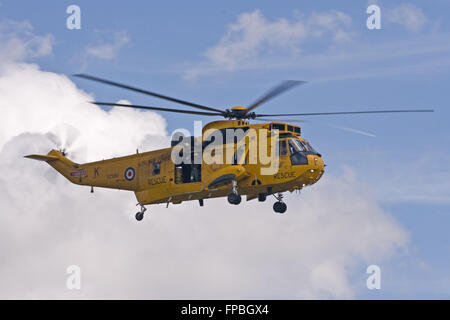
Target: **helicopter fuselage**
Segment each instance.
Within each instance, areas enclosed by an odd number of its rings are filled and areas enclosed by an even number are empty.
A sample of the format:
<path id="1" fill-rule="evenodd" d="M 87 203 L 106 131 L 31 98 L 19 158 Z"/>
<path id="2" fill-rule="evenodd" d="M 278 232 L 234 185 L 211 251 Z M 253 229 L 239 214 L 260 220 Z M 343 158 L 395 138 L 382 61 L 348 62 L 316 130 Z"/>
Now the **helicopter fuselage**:
<path id="1" fill-rule="evenodd" d="M 278 154 L 277 167 L 268 174 L 262 174 L 261 168 L 265 166 L 258 161 L 252 163 L 249 158 L 250 152 L 247 146 L 242 157 L 229 163 L 207 163 L 203 160 L 199 163 L 174 163 L 172 155 L 174 147 L 100 161 L 81 164 L 76 164 L 65 157 L 61 152 L 53 150 L 46 156 L 29 156 L 32 158 L 46 161 L 74 184 L 134 191 L 140 205 L 163 203 L 169 203 L 178 204 L 184 201 L 201 200 L 226 196 L 233 192 L 246 196 L 247 200 L 287 191 L 299 190 L 318 181 L 324 172 L 324 163 L 320 154 L 315 151 L 306 140 L 300 137 L 301 133 L 300 127 L 282 123 L 251 124 L 243 120 L 229 120 L 209 123 L 203 129 L 204 134 L 207 130 L 235 129 L 244 128 L 266 129 L 269 133 L 273 130 L 277 130 L 278 134 L 276 143 Z M 224 144 L 216 150 L 224 150 L 228 147 Z"/>

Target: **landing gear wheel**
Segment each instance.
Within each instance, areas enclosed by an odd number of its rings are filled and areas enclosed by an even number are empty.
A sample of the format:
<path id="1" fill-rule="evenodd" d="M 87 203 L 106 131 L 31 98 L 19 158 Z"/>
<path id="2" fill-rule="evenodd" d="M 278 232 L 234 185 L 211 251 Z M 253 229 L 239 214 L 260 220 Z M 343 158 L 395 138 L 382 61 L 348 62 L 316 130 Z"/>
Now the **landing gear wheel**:
<path id="1" fill-rule="evenodd" d="M 144 215 L 144 213 L 142 212 L 137 212 L 135 216 L 135 217 L 137 221 L 141 221 L 143 219 Z"/>
<path id="2" fill-rule="evenodd" d="M 283 202 L 277 201 L 279 202 L 275 202 L 273 206 L 273 210 L 277 213 L 283 214 L 284 213 L 285 213 L 287 209 L 287 205 Z"/>
<path id="3" fill-rule="evenodd" d="M 144 214 L 147 209 L 146 210 L 145 206 L 139 203 L 136 205 L 140 205 L 141 209 L 139 213 L 138 211 L 135 215 L 135 217 L 137 221 L 141 221 L 144 217 Z"/>
<path id="4" fill-rule="evenodd" d="M 242 199 L 240 195 L 239 194 L 231 193 L 232 194 L 228 195 L 228 202 L 231 204 L 237 205 L 240 204 Z"/>

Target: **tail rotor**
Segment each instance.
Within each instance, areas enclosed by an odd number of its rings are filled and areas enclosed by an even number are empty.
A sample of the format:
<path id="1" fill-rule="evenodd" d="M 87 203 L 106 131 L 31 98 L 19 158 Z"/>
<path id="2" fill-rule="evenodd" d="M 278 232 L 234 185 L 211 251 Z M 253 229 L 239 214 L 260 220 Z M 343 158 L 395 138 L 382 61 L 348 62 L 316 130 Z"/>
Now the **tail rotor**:
<path id="1" fill-rule="evenodd" d="M 79 161 L 81 160 L 85 160 L 87 151 L 86 146 L 82 144 L 81 138 L 82 134 L 78 129 L 68 124 L 62 124 L 55 127 L 46 134 L 47 138 L 52 142 L 56 149 L 60 151 L 65 157 L 69 156 L 74 159 Z"/>

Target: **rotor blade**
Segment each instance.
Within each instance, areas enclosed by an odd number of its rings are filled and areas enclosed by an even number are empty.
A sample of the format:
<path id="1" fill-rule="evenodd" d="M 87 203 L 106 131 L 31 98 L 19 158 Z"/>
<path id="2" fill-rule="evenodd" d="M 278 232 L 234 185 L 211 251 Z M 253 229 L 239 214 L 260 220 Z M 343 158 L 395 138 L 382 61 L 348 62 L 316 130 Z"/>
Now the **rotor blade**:
<path id="1" fill-rule="evenodd" d="M 299 119 L 291 119 L 287 120 L 277 119 L 271 119 L 267 118 L 261 119 L 256 118 L 254 119 L 258 121 L 275 122 L 280 122 L 285 123 L 286 121 L 290 123 L 302 123 L 309 122 L 311 121 Z"/>
<path id="2" fill-rule="evenodd" d="M 222 110 L 204 106 L 186 101 L 166 96 L 156 93 L 141 89 L 123 84 L 96 77 L 85 74 L 75 74 L 74 76 L 94 81 L 114 86 L 126 89 L 145 94 L 156 97 L 162 99 L 178 103 L 196 108 L 204 110 L 217 112 L 224 113 L 224 111 Z"/>
<path id="3" fill-rule="evenodd" d="M 74 144 L 81 134 L 79 130 L 72 126 L 67 125 L 65 129 L 65 136 L 64 147 L 67 148 L 71 148 L 73 144 Z"/>
<path id="4" fill-rule="evenodd" d="M 367 136 L 372 137 L 376 137 L 376 135 L 368 132 L 348 127 L 339 126 L 327 124 L 328 127 L 333 127 L 331 128 L 342 130 L 353 133 Z M 269 118 L 260 119 L 256 118 L 255 120 L 260 121 L 274 122 L 289 123 L 306 123 L 311 122 L 310 120 L 294 119 L 285 120 L 277 119 L 267 119 Z"/>
<path id="5" fill-rule="evenodd" d="M 375 138 L 376 136 L 375 134 L 368 132 L 352 128 L 340 126 L 332 125 L 327 125 L 330 127 L 341 130 L 349 132 L 356 134 L 358 134 L 366 136 L 373 137 Z"/>
<path id="6" fill-rule="evenodd" d="M 87 157 L 87 146 L 85 145 L 80 145 L 78 146 L 72 147 L 67 150 L 66 151 L 68 155 L 71 159 L 76 161 L 85 162 Z"/>
<path id="7" fill-rule="evenodd" d="M 222 116 L 222 113 L 219 113 L 205 112 L 189 110 L 175 109 L 156 107 L 137 105 L 122 104 L 118 103 L 100 102 L 91 102 L 91 103 L 99 105 L 108 106 L 115 106 L 133 108 L 142 109 L 153 110 L 171 112 L 179 113 L 192 114 L 210 116 Z"/>
<path id="8" fill-rule="evenodd" d="M 47 137 L 52 141 L 57 148 L 62 149 L 70 148 L 74 144 L 81 134 L 81 132 L 76 128 L 66 123 L 62 123 L 51 129 L 51 131 L 47 133 Z"/>
<path id="9" fill-rule="evenodd" d="M 306 113 L 286 114 L 257 114 L 256 117 L 268 117 L 277 116 L 275 117 L 282 116 L 305 116 L 328 115 L 335 115 L 358 114 L 367 114 L 390 113 L 405 113 L 430 112 L 434 112 L 434 110 L 432 109 L 415 109 L 411 110 L 395 110 L 365 111 L 333 112 L 310 113 Z"/>
<path id="10" fill-rule="evenodd" d="M 246 109 L 246 113 L 247 113 L 269 100 L 278 95 L 294 87 L 295 86 L 306 83 L 306 81 L 286 80 L 288 81 L 284 81 L 280 84 L 272 89 L 260 98 Z"/>
<path id="11" fill-rule="evenodd" d="M 46 135 L 49 140 L 54 144 L 54 146 L 59 148 L 62 144 L 61 138 L 56 135 L 56 134 L 52 132 L 48 132 Z"/>

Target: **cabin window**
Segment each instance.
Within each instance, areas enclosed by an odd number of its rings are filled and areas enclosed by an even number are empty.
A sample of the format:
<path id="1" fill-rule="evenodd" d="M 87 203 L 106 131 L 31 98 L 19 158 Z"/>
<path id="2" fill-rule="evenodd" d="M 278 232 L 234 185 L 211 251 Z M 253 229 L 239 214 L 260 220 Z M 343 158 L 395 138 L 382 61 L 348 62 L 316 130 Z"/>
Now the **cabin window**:
<path id="1" fill-rule="evenodd" d="M 159 160 L 158 162 L 154 162 L 152 168 L 152 174 L 155 175 L 159 175 L 160 173 L 160 167 L 161 163 Z"/>
<path id="2" fill-rule="evenodd" d="M 287 131 L 292 132 L 294 132 L 293 126 L 289 125 L 287 127 Z"/>
<path id="3" fill-rule="evenodd" d="M 279 143 L 279 148 L 280 156 L 284 156 L 287 155 L 287 149 L 286 140 L 280 140 Z"/>
<path id="4" fill-rule="evenodd" d="M 199 164 L 184 164 L 183 162 L 183 164 L 175 166 L 175 183 L 178 184 L 184 183 L 201 182 L 201 165 Z"/>
<path id="5" fill-rule="evenodd" d="M 184 183 L 201 182 L 201 164 L 194 164 L 195 157 L 195 153 L 191 153 L 190 163 L 182 163 L 178 165 L 175 165 L 174 172 L 175 183 L 178 184 Z"/>

